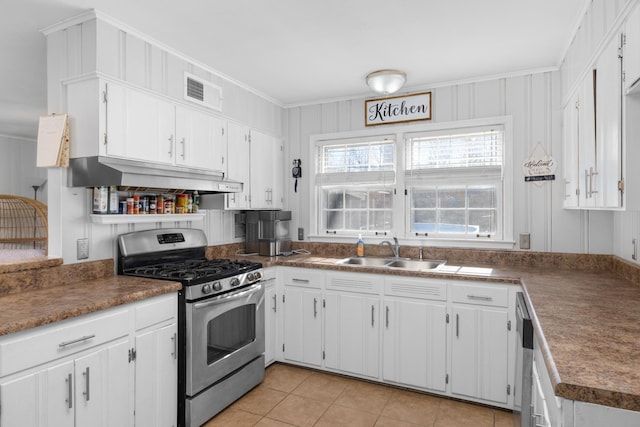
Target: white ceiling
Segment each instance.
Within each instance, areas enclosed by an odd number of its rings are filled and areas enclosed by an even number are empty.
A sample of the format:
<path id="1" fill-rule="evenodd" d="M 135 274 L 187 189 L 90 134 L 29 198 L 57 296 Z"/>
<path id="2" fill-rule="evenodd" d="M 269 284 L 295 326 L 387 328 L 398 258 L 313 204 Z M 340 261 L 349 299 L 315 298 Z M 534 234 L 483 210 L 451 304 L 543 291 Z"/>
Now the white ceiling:
<path id="1" fill-rule="evenodd" d="M 363 79 L 371 71 L 386 68 L 397 68 L 405 71 L 409 78 L 403 91 L 471 78 L 557 67 L 574 31 L 587 0 L 314 0 L 3 0 L 0 19 L 0 134 L 36 138 L 38 116 L 46 113 L 46 61 L 45 38 L 38 30 L 90 9 L 96 9 L 178 51 L 248 86 L 285 106 L 316 102 L 321 100 L 370 95 Z"/>

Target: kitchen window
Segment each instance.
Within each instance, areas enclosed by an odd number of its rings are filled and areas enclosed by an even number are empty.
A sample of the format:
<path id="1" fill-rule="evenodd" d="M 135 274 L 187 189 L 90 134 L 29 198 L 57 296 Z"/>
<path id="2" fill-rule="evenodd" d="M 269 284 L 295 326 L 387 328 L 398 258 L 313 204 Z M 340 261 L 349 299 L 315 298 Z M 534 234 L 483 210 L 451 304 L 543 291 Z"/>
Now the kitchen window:
<path id="1" fill-rule="evenodd" d="M 505 116 L 462 121 L 394 126 L 392 133 L 387 129 L 368 129 L 360 131 L 313 136 L 311 140 L 315 166 L 310 207 L 312 235 L 340 241 L 340 236 L 356 237 L 360 234 L 387 240 L 390 236 L 423 242 L 434 240 L 445 246 L 512 247 L 513 231 L 512 207 L 513 169 L 511 161 L 511 117 Z"/>
<path id="2" fill-rule="evenodd" d="M 316 183 L 319 211 L 319 229 L 326 234 L 350 234 L 366 232 L 382 234 L 393 228 L 393 194 L 395 183 L 395 139 L 383 136 L 374 138 L 321 141 L 316 145 L 317 170 Z"/>
<path id="3" fill-rule="evenodd" d="M 407 189 L 407 233 L 411 235 L 442 238 L 469 239 L 477 238 L 502 239 L 502 218 L 501 209 L 503 197 L 502 170 L 503 162 L 504 128 L 500 126 L 461 129 L 451 129 L 406 135 L 406 156 L 405 185 Z"/>

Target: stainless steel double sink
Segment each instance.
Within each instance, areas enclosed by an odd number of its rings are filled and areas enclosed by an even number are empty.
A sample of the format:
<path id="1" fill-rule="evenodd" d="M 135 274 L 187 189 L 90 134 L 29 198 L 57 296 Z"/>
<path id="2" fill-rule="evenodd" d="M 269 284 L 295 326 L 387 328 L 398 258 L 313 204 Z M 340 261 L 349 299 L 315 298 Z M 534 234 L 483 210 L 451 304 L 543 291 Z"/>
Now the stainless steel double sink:
<path id="1" fill-rule="evenodd" d="M 382 268 L 397 269 L 423 271 L 433 271 L 447 262 L 443 260 L 430 260 L 432 259 L 419 260 L 407 258 L 383 257 L 350 257 L 336 262 L 337 265 L 347 265 Z"/>

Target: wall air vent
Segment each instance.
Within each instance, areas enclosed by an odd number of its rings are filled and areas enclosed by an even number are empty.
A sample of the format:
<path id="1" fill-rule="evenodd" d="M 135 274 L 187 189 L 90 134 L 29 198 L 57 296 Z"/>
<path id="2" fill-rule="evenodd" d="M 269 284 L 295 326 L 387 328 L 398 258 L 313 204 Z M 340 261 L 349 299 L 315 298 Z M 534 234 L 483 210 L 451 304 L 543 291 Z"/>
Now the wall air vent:
<path id="1" fill-rule="evenodd" d="M 184 98 L 189 101 L 218 111 L 222 111 L 222 89 L 219 87 L 208 82 L 203 79 L 187 73 L 184 74 Z"/>

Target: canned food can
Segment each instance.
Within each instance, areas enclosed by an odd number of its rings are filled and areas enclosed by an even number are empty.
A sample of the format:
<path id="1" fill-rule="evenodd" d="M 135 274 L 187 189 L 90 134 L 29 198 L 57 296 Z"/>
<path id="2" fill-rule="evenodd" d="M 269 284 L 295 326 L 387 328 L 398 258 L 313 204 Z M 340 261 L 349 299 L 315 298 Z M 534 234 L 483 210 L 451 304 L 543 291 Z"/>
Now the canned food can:
<path id="1" fill-rule="evenodd" d="M 149 212 L 149 200 L 147 196 L 143 196 L 145 197 L 141 197 L 140 202 L 140 214 L 148 214 Z"/>
<path id="2" fill-rule="evenodd" d="M 119 206 L 119 214 L 127 214 L 127 202 L 125 199 L 124 201 L 120 201 Z"/>
<path id="3" fill-rule="evenodd" d="M 149 214 L 156 214 L 157 206 L 157 199 L 155 196 L 151 196 L 150 198 L 149 196 Z"/>
<path id="4" fill-rule="evenodd" d="M 162 195 L 158 195 L 157 198 L 157 202 L 156 204 L 157 208 L 156 210 L 158 214 L 163 214 L 164 212 L 164 198 Z"/>
<path id="5" fill-rule="evenodd" d="M 117 186 L 110 186 L 109 189 L 109 205 L 108 210 L 110 214 L 118 214 L 119 210 L 119 200 Z"/>
<path id="6" fill-rule="evenodd" d="M 165 206 L 164 213 L 167 214 L 171 214 L 172 212 L 172 201 L 170 200 L 165 200 L 164 205 Z"/>

